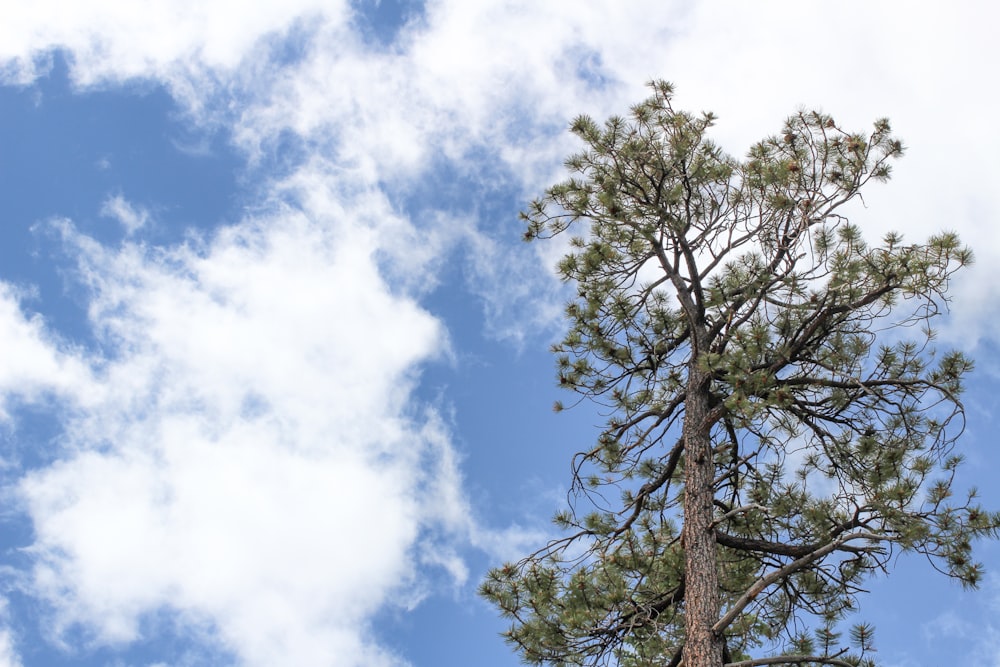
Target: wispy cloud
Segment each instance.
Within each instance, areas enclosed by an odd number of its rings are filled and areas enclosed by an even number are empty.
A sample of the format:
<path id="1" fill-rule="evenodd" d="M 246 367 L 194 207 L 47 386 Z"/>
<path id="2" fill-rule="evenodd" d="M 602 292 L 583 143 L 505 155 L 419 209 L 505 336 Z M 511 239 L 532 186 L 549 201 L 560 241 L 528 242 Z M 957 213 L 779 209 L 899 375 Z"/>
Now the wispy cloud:
<path id="1" fill-rule="evenodd" d="M 144 208 L 134 206 L 118 194 L 106 199 L 101 208 L 101 214 L 114 219 L 122 225 L 127 235 L 131 235 L 140 229 L 146 226 L 150 219 L 149 211 Z"/>
<path id="2" fill-rule="evenodd" d="M 9 618 L 7 600 L 0 598 L 0 629 L 0 667 L 22 667 L 22 662 L 16 648 L 15 636 L 13 631 L 8 625 Z"/>
<path id="3" fill-rule="evenodd" d="M 1000 627 L 993 620 L 996 614 L 991 614 L 989 610 L 983 610 L 981 604 L 975 604 L 965 608 L 953 608 L 944 610 L 921 627 L 924 642 L 929 645 L 942 644 L 954 646 L 953 658 L 957 664 L 973 664 L 985 667 L 1000 667 Z M 993 601 L 992 607 L 996 608 L 996 586 L 991 584 Z"/>
<path id="4" fill-rule="evenodd" d="M 4 361 L 0 366 L 0 422 L 10 421 L 11 402 L 37 402 L 68 394 L 91 393 L 92 385 L 89 367 L 78 358 L 71 347 L 48 330 L 41 316 L 24 312 L 23 303 L 32 295 L 7 283 L 0 282 L 0 349 L 4 349 Z"/>

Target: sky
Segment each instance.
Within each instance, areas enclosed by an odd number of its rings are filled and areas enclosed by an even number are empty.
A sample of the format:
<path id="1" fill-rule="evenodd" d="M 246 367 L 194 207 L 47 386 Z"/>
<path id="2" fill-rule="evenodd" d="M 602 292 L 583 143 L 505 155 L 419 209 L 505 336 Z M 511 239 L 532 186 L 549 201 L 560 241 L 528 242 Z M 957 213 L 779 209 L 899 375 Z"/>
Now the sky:
<path id="1" fill-rule="evenodd" d="M 555 415 L 550 407 L 560 396 L 548 347 L 559 336 L 565 289 L 552 275 L 559 244 L 522 244 L 517 213 L 563 175 L 562 160 L 578 146 L 566 128 L 580 112 L 602 119 L 644 98 L 650 78 L 674 82 L 677 107 L 719 115 L 712 137 L 736 157 L 802 107 L 820 108 L 859 131 L 886 115 L 908 148 L 889 184 L 872 187 L 848 214 L 873 240 L 892 228 L 916 242 L 941 229 L 955 230 L 976 252 L 977 263 L 958 277 L 937 342 L 966 351 L 978 361 L 965 398 L 968 417 L 959 487 L 979 486 L 985 505 L 1000 509 L 997 391 L 1000 386 L 1000 162 L 1000 136 L 991 129 L 1000 95 L 991 78 L 1000 50 L 994 33 L 1000 11 L 981 1 L 901 4 L 889 1 L 828 3 L 719 1 L 317 0 L 37 0 L 4 3 L 0 43 L 0 667 L 91 666 L 512 667 L 520 662 L 497 635 L 506 626 L 474 591 L 488 568 L 538 547 L 554 533 L 548 518 L 566 502 L 571 455 L 595 440 L 602 417 L 586 405 Z M 979 545 L 989 574 L 979 592 L 964 591 L 917 557 L 901 557 L 863 600 L 864 619 L 875 622 L 879 658 L 889 667 L 1000 663 L 1000 546 Z"/>

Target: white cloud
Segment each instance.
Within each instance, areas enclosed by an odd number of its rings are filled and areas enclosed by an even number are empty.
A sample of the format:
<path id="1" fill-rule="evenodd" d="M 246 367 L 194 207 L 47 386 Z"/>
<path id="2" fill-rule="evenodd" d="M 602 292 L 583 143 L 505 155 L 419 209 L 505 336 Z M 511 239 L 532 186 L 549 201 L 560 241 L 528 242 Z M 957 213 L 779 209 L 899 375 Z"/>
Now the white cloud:
<path id="1" fill-rule="evenodd" d="M 109 0 L 81 3 L 70 0 L 39 0 L 7 7 L 0 33 L 0 60 L 9 62 L 12 72 L 19 73 L 22 81 L 38 70 L 34 62 L 52 48 L 67 49 L 72 53 L 74 79 L 82 85 L 137 77 L 178 78 L 209 69 L 227 70 L 236 67 L 267 36 L 287 30 L 298 22 L 305 24 L 321 18 L 344 22 L 349 16 L 348 3 L 341 0 L 290 0 L 286 2 L 255 2 L 252 6 L 231 0 L 158 0 L 138 4 L 124 0 Z"/>
<path id="2" fill-rule="evenodd" d="M 431 1 L 389 47 L 367 44 L 351 27 L 351 8 L 343 2 L 254 3 L 252 11 L 223 2 L 195 3 L 161 0 L 139 10 L 129 3 L 44 1 L 19 6 L 0 31 L 0 60 L 26 62 L 56 44 L 72 50 L 75 77 L 82 82 L 149 76 L 167 82 L 202 122 L 231 123 L 237 141 L 248 151 L 266 150 L 287 130 L 304 139 L 309 150 L 329 156 L 344 174 L 365 186 L 414 187 L 413 179 L 441 161 L 489 183 L 500 164 L 529 197 L 551 181 L 572 142 L 562 130 L 570 117 L 583 110 L 599 117 L 623 110 L 645 94 L 641 83 L 659 76 L 677 82 L 679 107 L 714 110 L 721 116 L 715 135 L 737 155 L 756 139 L 779 128 L 783 118 L 801 105 L 821 105 L 849 126 L 863 129 L 878 115 L 890 115 L 911 148 L 891 185 L 869 191 L 870 212 L 855 212 L 874 236 L 897 227 L 915 241 L 942 227 L 957 227 L 980 254 L 979 277 L 963 281 L 956 290 L 957 320 L 965 339 L 991 335 L 988 323 L 1000 307 L 987 267 L 1000 266 L 1000 242 L 988 221 L 1000 215 L 1000 206 L 986 195 L 1000 174 L 992 158 L 998 140 L 983 132 L 998 101 L 995 87 L 984 84 L 984 64 L 1000 57 L 990 31 L 998 11 L 980 3 L 918 7 L 901 18 L 892 2 L 849 5 L 834 17 L 823 6 L 779 1 L 763 7 L 733 1 L 717 3 L 643 2 L 623 11 L 619 3 L 555 3 Z M 482 292 L 506 317 L 516 316 L 503 306 L 502 288 L 484 273 Z M 276 63 L 273 46 L 289 38 L 300 55 L 288 62 Z M 472 231 L 495 238 L 496 220 L 481 220 Z"/>
<path id="3" fill-rule="evenodd" d="M 119 194 L 106 199 L 101 208 L 101 215 L 117 220 L 122 226 L 127 234 L 131 235 L 140 229 L 146 226 L 150 218 L 149 211 L 141 207 L 136 208 Z"/>
<path id="4" fill-rule="evenodd" d="M 0 667 L 22 667 L 23 664 L 17 651 L 14 642 L 13 635 L 9 629 L 5 628 L 0 631 Z"/>
<path id="5" fill-rule="evenodd" d="M 908 241 L 917 242 L 942 229 L 955 230 L 975 249 L 979 262 L 954 285 L 953 324 L 943 331 L 948 342 L 970 347 L 980 338 L 997 338 L 993 324 L 1000 313 L 999 275 L 1000 261 L 1000 205 L 988 195 L 1000 176 L 1000 168 L 994 158 L 1000 142 L 989 129 L 1000 95 L 995 86 L 986 85 L 990 63 L 1000 58 L 1000 46 L 990 28 L 1000 17 L 995 6 L 965 1 L 946 7 L 925 4 L 902 16 L 893 2 L 849 3 L 834 17 L 823 4 L 770 3 L 766 12 L 758 5 L 730 1 L 696 4 L 688 26 L 668 44 L 668 66 L 661 74 L 678 84 L 678 103 L 685 108 L 714 110 L 720 117 L 715 135 L 738 156 L 751 142 L 779 129 L 781 120 L 800 105 L 823 108 L 846 126 L 865 131 L 876 117 L 888 116 L 907 149 L 888 185 L 875 185 L 865 193 L 867 208 L 858 205 L 849 212 L 873 240 L 891 228 L 904 233 Z"/>
<path id="6" fill-rule="evenodd" d="M 467 530 L 468 515 L 447 433 L 432 413 L 412 414 L 409 403 L 417 366 L 440 355 L 444 339 L 439 323 L 405 296 L 393 293 L 379 276 L 376 264 L 377 236 L 347 212 L 327 217 L 288 209 L 220 231 L 214 239 L 153 251 L 129 242 L 113 250 L 77 233 L 68 222 L 57 223 L 92 293 L 90 316 L 109 357 L 96 361 L 103 399 L 76 413 L 65 424 L 66 453 L 59 462 L 26 475 L 19 490 L 35 528 L 33 589 L 55 607 L 57 627 L 83 626 L 101 643 L 127 642 L 138 638 L 143 615 L 166 609 L 212 622 L 222 645 L 248 665 L 386 665 L 400 663 L 366 637 L 369 616 L 419 581 L 415 555 L 446 550 L 427 541 Z M 462 577 L 462 564 L 446 559 L 439 563 Z"/>
<path id="7" fill-rule="evenodd" d="M 22 667 L 22 663 L 14 645 L 13 638 L 9 629 L 0 630 L 0 667 Z"/>
<path id="8" fill-rule="evenodd" d="M 237 125 L 238 137 L 248 147 L 277 138 L 283 129 L 314 140 L 329 141 L 336 148 L 338 164 L 359 170 L 369 178 L 404 178 L 427 167 L 430 161 L 444 159 L 473 170 L 484 168 L 467 154 L 473 150 L 488 150 L 491 163 L 497 159 L 516 174 L 538 168 L 526 156 L 549 163 L 562 161 L 550 146 L 544 155 L 532 155 L 538 140 L 564 146 L 563 137 L 551 137 L 553 128 L 561 135 L 570 117 L 597 104 L 600 111 L 620 108 L 621 98 L 604 89 L 600 79 L 608 75 L 611 90 L 620 86 L 605 58 L 610 55 L 612 63 L 636 44 L 662 44 L 669 33 L 670 17 L 678 12 L 672 3 L 647 2 L 624 14 L 616 3 L 602 2 L 584 8 L 567 4 L 492 2 L 470 3 L 446 0 L 428 3 L 421 21 L 410 24 L 390 50 L 366 45 L 344 23 L 325 22 L 310 45 L 308 56 L 284 69 L 273 71 L 263 87 L 260 77 L 242 80 L 255 103 L 246 108 Z M 649 48 L 639 50 L 648 57 Z"/>
<path id="9" fill-rule="evenodd" d="M 0 597 L 0 619 L 3 623 L 0 627 L 0 667 L 22 667 L 23 664 L 16 646 L 17 643 L 14 631 L 7 624 L 9 620 L 8 604 L 6 599 Z"/>
<path id="10" fill-rule="evenodd" d="M 980 254 L 979 273 L 1000 265 L 998 228 L 986 222 L 1000 216 L 1000 205 L 984 196 L 1000 175 L 991 157 L 1000 146 L 983 130 L 999 101 L 995 88 L 982 83 L 984 62 L 1000 48 L 989 32 L 995 10 L 967 3 L 942 11 L 929 5 L 899 20 L 891 3 L 868 4 L 838 17 L 830 17 L 823 6 L 775 2 L 765 9 L 740 3 L 654 3 L 625 12 L 608 2 L 588 5 L 441 2 L 429 3 L 422 22 L 412 25 L 392 51 L 372 52 L 354 43 L 341 25 L 321 35 L 309 57 L 277 76 L 274 87 L 240 119 L 241 136 L 250 147 L 286 128 L 318 142 L 368 182 L 403 183 L 441 159 L 486 189 L 497 177 L 506 177 L 529 198 L 557 177 L 561 157 L 576 147 L 563 130 L 570 117 L 583 110 L 599 117 L 622 111 L 646 94 L 641 83 L 658 76 L 678 83 L 678 107 L 715 110 L 721 116 L 714 135 L 737 156 L 756 140 L 779 129 L 784 118 L 802 105 L 823 106 L 847 126 L 864 131 L 879 116 L 890 115 L 910 149 L 889 186 L 876 185 L 865 194 L 869 207 L 857 206 L 851 211 L 875 239 L 888 229 L 900 229 L 914 242 L 944 227 L 957 227 Z M 550 305 L 535 311 L 510 307 L 510 285 L 495 268 L 515 261 L 507 243 L 497 243 L 497 228 L 515 221 L 453 217 L 484 237 L 472 253 L 478 288 L 495 314 L 501 336 L 524 327 L 517 319 L 546 321 Z M 989 324 L 1000 309 L 999 281 L 983 277 L 960 281 L 956 289 L 957 333 L 991 336 Z M 831 41 L 817 41 L 818 26 L 829 26 Z M 492 244 L 488 256 L 475 252 Z"/>
<path id="11" fill-rule="evenodd" d="M 89 394 L 92 390 L 89 368 L 75 356 L 75 352 L 48 332 L 41 316 L 26 314 L 21 303 L 31 294 L 0 281 L 0 349 L 4 349 L 4 360 L 0 367 L 0 422 L 9 420 L 10 401 L 35 402 L 83 390 Z"/>

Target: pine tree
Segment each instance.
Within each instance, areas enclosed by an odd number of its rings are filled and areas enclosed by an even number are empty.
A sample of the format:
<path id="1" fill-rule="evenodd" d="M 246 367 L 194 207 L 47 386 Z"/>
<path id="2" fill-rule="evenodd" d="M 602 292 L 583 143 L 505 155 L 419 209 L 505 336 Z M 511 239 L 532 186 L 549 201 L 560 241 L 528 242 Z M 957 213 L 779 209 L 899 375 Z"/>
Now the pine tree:
<path id="1" fill-rule="evenodd" d="M 841 630 L 869 575 L 887 571 L 899 551 L 925 554 L 937 569 L 973 587 L 983 572 L 970 551 L 976 538 L 997 537 L 1000 515 L 980 508 L 974 490 L 956 498 L 952 485 L 960 459 L 952 450 L 964 426 L 961 383 L 973 363 L 959 352 L 936 352 L 930 325 L 946 304 L 949 280 L 973 256 L 952 232 L 912 245 L 893 232 L 871 246 L 844 212 L 870 182 L 888 180 L 891 162 L 904 152 L 884 119 L 867 135 L 848 132 L 824 113 L 801 111 L 788 119 L 781 133 L 755 144 L 743 162 L 729 157 L 706 137 L 715 117 L 674 110 L 671 85 L 654 81 L 650 98 L 601 126 L 583 115 L 571 127 L 587 148 L 566 161 L 572 178 L 551 188 L 524 213 L 527 241 L 569 233 L 571 249 L 557 269 L 577 294 L 567 306 L 568 333 L 556 347 L 559 385 L 607 408 L 608 420 L 596 444 L 574 458 L 573 504 L 555 517 L 564 535 L 523 560 L 491 570 L 480 591 L 513 621 L 506 637 L 530 664 L 712 667 L 766 665 L 874 665 L 872 626 L 860 622 L 843 639 Z"/>

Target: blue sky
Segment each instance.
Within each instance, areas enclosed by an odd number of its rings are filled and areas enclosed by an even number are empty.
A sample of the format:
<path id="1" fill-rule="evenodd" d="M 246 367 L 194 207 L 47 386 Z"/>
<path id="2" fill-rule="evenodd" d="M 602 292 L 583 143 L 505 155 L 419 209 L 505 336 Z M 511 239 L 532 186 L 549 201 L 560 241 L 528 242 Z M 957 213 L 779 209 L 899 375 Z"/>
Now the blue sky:
<path id="1" fill-rule="evenodd" d="M 797 2 L 594 2 L 257 0 L 242 2 L 36 0 L 5 9 L 0 31 L 0 513 L 0 666 L 327 665 L 358 667 L 514 666 L 519 662 L 497 636 L 504 625 L 474 591 L 487 567 L 539 546 L 550 533 L 549 516 L 565 502 L 572 453 L 589 445 L 602 418 L 586 405 L 556 416 L 553 362 L 546 348 L 559 333 L 562 289 L 550 272 L 559 247 L 521 244 L 517 211 L 561 175 L 561 159 L 576 146 L 565 127 L 581 111 L 602 118 L 645 97 L 644 82 L 663 77 L 677 84 L 679 107 L 717 112 L 716 140 L 737 156 L 801 106 L 816 106 L 858 130 L 887 115 L 909 149 L 889 185 L 874 189 L 849 213 L 873 238 L 892 228 L 916 241 L 942 228 L 958 230 L 979 259 L 959 280 L 938 341 L 967 350 L 978 362 L 968 389 L 961 486 L 978 485 L 987 505 L 1000 509 L 997 396 L 1000 379 L 1000 213 L 992 64 L 1000 60 L 995 11 L 975 2 L 897 12 L 896 2 L 845 3 L 835 12 Z M 899 559 L 891 577 L 873 581 L 862 617 L 875 622 L 880 656 L 889 667 L 1000 663 L 1000 547 L 984 543 L 978 552 L 990 572 L 980 592 L 964 592 L 917 557 Z"/>

